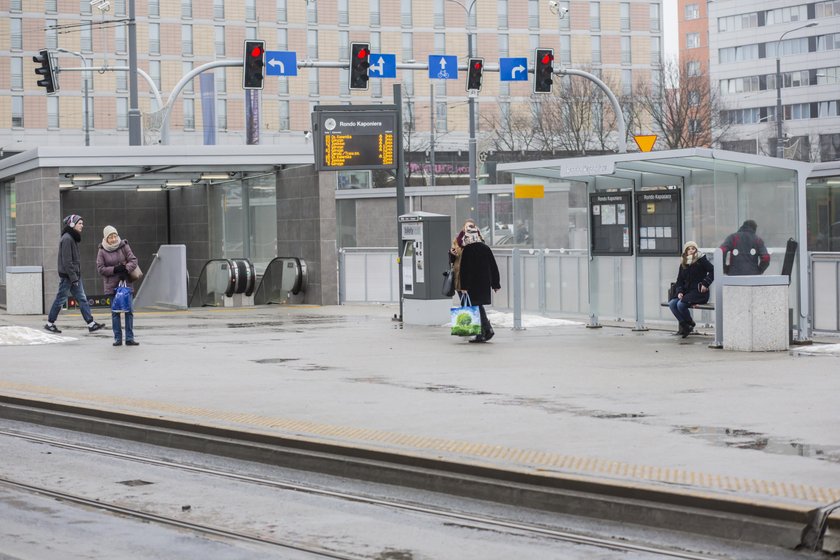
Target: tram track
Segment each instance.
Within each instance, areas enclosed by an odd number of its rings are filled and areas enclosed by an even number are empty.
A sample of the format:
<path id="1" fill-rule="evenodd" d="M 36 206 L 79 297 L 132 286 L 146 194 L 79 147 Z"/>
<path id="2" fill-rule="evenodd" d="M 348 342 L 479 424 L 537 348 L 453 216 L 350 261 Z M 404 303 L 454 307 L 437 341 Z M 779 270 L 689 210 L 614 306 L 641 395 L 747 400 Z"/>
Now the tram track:
<path id="1" fill-rule="evenodd" d="M 92 446 L 72 443 L 34 434 L 0 429 L 0 436 L 82 453 L 91 454 L 163 468 L 300 493 L 439 518 L 445 523 L 471 529 L 488 528 L 516 535 L 522 535 L 623 552 L 631 552 L 685 560 L 728 560 L 729 556 L 717 554 L 711 555 L 572 532 L 539 525 L 520 522 L 395 499 L 386 499 L 299 483 L 254 476 Z M 171 526 L 213 536 L 302 551 L 318 557 L 348 560 L 356 560 L 364 557 L 345 554 L 292 541 L 264 537 L 226 528 L 192 522 L 67 493 L 44 487 L 0 477 L 0 484 L 20 490 L 145 521 Z"/>

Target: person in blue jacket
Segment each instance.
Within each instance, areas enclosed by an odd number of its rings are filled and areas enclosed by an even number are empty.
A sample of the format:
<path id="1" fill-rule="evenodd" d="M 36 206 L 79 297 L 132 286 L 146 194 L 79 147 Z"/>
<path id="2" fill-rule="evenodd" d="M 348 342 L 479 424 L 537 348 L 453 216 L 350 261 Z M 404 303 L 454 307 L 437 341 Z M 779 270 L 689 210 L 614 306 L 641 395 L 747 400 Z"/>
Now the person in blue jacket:
<path id="1" fill-rule="evenodd" d="M 714 266 L 699 249 L 695 241 L 687 241 L 684 246 L 675 286 L 676 296 L 669 301 L 669 307 L 679 323 L 678 334 L 685 338 L 694 330 L 695 323 L 691 316 L 690 307 L 694 305 L 708 303 L 710 296 L 709 288 L 714 279 Z"/>

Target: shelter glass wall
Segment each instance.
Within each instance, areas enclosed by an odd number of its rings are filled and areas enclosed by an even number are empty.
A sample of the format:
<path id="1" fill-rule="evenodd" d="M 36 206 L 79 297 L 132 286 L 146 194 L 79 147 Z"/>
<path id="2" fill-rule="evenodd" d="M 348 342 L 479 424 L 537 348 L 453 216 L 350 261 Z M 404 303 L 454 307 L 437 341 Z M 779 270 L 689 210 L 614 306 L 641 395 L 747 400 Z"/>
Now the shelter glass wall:
<path id="1" fill-rule="evenodd" d="M 248 258 L 252 260 L 258 273 L 262 273 L 267 265 L 276 255 L 277 248 L 276 193 L 276 181 L 273 174 L 268 174 L 243 178 L 212 185 L 209 190 L 210 238 L 210 250 L 211 258 Z"/>
<path id="2" fill-rule="evenodd" d="M 808 247 L 808 251 L 823 251 L 840 252 L 840 176 L 811 179 L 807 185 Z"/>
<path id="3" fill-rule="evenodd" d="M 6 267 L 15 265 L 16 255 L 16 202 L 14 184 L 11 182 L 0 183 L 0 283 L 5 284 L 5 279 Z"/>

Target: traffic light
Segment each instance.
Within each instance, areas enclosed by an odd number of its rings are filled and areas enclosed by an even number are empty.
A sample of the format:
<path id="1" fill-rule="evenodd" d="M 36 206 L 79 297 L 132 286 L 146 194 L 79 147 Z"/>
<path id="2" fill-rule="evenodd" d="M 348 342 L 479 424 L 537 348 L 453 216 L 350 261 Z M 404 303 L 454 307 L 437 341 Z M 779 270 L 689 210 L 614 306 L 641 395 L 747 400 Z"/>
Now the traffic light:
<path id="1" fill-rule="evenodd" d="M 483 79 L 484 59 L 482 58 L 469 58 L 468 69 L 467 91 L 480 91 L 482 86 Z"/>
<path id="2" fill-rule="evenodd" d="M 36 82 L 38 86 L 46 88 L 46 94 L 55 94 L 59 89 L 58 77 L 52 55 L 49 50 L 41 50 L 38 55 L 32 57 L 34 62 L 41 65 L 35 69 L 36 75 L 43 77 Z"/>
<path id="3" fill-rule="evenodd" d="M 534 93 L 550 93 L 552 89 L 553 64 L 554 58 L 553 49 L 541 49 L 537 48 L 535 52 L 535 66 Z"/>
<path id="4" fill-rule="evenodd" d="M 263 89 L 264 85 L 265 49 L 265 42 L 260 40 L 245 40 L 245 47 L 243 69 L 243 89 Z"/>
<path id="5" fill-rule="evenodd" d="M 351 43 L 350 80 L 349 86 L 350 90 L 367 90 L 369 77 L 368 74 L 370 50 L 369 43 Z"/>

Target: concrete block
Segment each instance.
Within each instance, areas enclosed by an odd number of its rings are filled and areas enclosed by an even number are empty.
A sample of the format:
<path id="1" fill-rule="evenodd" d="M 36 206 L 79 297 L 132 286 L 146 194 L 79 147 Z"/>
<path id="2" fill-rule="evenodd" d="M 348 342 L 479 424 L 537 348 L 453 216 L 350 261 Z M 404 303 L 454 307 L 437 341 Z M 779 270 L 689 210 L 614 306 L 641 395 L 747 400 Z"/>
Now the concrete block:
<path id="1" fill-rule="evenodd" d="M 788 314 L 788 286 L 780 285 L 738 286 L 727 285 L 723 287 L 723 346 L 725 350 L 748 351 L 786 351 L 789 347 Z"/>
<path id="2" fill-rule="evenodd" d="M 7 268 L 6 277 L 7 313 L 11 315 L 39 315 L 44 313 L 42 267 L 38 266 L 13 266 Z"/>

